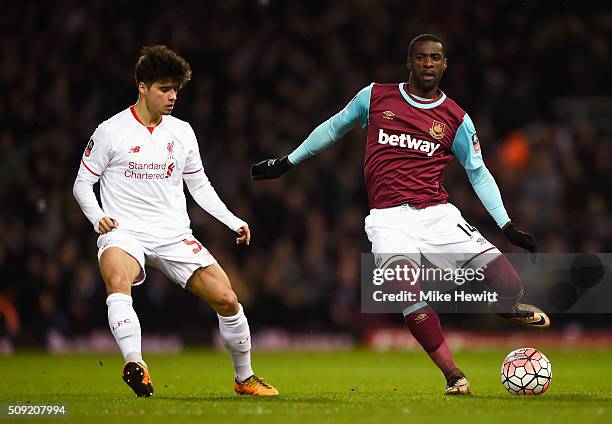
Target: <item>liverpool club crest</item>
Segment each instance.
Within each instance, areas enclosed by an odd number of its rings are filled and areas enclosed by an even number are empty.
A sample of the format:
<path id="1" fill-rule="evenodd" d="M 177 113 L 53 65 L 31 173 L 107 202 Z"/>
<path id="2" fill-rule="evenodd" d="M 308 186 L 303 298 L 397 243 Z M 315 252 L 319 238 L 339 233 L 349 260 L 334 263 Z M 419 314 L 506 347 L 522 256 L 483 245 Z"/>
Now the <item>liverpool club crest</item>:
<path id="1" fill-rule="evenodd" d="M 434 120 L 431 127 L 429 131 L 431 136 L 436 140 L 440 140 L 444 137 L 444 133 L 445 125 L 441 122 Z"/>
<path id="2" fill-rule="evenodd" d="M 174 159 L 174 147 L 175 143 L 176 142 L 172 141 L 168 143 L 167 144 L 167 150 L 168 152 L 167 159 Z"/>

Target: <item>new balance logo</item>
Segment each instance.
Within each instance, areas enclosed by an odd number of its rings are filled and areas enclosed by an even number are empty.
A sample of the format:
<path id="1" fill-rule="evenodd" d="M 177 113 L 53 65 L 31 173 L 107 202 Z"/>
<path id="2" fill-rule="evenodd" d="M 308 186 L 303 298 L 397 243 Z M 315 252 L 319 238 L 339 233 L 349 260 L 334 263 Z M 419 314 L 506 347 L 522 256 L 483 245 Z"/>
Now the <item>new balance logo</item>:
<path id="1" fill-rule="evenodd" d="M 379 131 L 378 143 L 383 144 L 388 144 L 391 146 L 399 146 L 399 147 L 411 149 L 423 152 L 427 154 L 427 156 L 432 156 L 436 150 L 440 148 L 440 143 L 435 143 L 431 141 L 413 138 L 408 134 L 387 134 L 382 127 Z"/>
<path id="2" fill-rule="evenodd" d="M 140 149 L 140 146 L 134 146 L 129 149 L 129 153 L 139 153 Z"/>

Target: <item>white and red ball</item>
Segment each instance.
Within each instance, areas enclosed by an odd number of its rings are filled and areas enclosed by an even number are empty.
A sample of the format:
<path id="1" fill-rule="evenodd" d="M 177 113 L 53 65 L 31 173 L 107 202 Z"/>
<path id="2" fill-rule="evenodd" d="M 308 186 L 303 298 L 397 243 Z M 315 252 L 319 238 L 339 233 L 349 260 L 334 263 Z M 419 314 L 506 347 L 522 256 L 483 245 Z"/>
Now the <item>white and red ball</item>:
<path id="1" fill-rule="evenodd" d="M 504 360 L 501 369 L 501 382 L 508 392 L 515 395 L 536 395 L 543 394 L 548 389 L 552 376 L 552 367 L 550 362 L 546 356 L 541 352 L 534 348 L 520 348 L 509 353 Z"/>

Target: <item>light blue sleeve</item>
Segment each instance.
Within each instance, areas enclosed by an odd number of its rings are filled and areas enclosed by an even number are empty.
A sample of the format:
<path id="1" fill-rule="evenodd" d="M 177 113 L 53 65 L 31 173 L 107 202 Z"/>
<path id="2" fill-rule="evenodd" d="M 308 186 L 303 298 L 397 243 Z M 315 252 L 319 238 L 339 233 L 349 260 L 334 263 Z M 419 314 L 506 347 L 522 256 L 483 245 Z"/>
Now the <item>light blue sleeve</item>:
<path id="1" fill-rule="evenodd" d="M 312 133 L 287 157 L 292 164 L 296 165 L 304 160 L 317 154 L 322 151 L 341 138 L 354 127 L 355 123 L 359 123 L 362 127 L 366 127 L 368 123 L 370 99 L 373 83 L 358 92 L 356 96 L 349 102 L 345 108 L 315 128 Z"/>
<path id="2" fill-rule="evenodd" d="M 479 143 L 474 125 L 468 114 L 465 114 L 463 120 L 456 133 L 451 149 L 454 155 L 466 170 L 472 169 L 476 169 L 484 165 Z"/>
<path id="3" fill-rule="evenodd" d="M 485 165 L 483 160 L 479 142 L 474 125 L 470 117 L 466 114 L 462 123 L 457 132 L 451 149 L 453 153 L 466 170 L 470 182 L 481 202 L 500 228 L 510 221 L 509 216 L 503 204 L 500 191 L 492 175 Z"/>

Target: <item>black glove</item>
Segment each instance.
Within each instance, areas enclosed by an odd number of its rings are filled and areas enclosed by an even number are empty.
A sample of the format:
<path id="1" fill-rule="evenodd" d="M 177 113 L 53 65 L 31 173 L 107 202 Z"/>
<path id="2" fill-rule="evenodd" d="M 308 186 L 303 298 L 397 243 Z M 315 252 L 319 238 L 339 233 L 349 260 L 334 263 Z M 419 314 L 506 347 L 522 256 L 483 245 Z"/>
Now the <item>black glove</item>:
<path id="1" fill-rule="evenodd" d="M 281 157 L 283 158 L 268 159 L 252 165 L 251 170 L 252 178 L 255 180 L 274 179 L 279 177 L 294 166 L 288 161 L 288 156 Z"/>
<path id="2" fill-rule="evenodd" d="M 523 248 L 527 250 L 531 253 L 531 261 L 535 264 L 535 254 L 537 253 L 538 249 L 537 243 L 534 236 L 528 233 L 521 231 L 517 229 L 514 223 L 510 222 L 504 226 L 502 230 L 504 235 L 509 242 L 516 246 Z"/>

